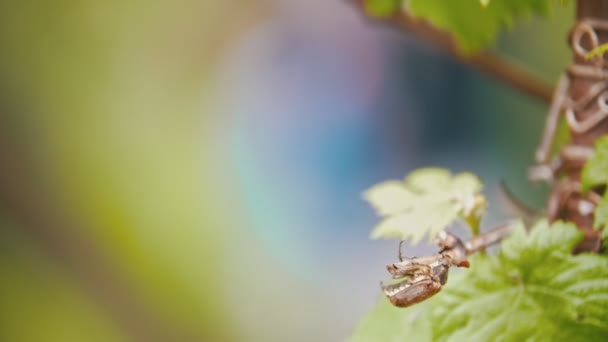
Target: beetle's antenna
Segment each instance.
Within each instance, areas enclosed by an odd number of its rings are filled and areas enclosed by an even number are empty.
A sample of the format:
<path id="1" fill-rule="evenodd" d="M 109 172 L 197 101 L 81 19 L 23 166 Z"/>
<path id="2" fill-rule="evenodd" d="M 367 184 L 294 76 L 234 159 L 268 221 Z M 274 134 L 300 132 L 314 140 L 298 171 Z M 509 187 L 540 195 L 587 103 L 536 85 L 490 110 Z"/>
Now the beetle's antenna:
<path id="1" fill-rule="evenodd" d="M 402 251 L 402 246 L 405 240 L 401 240 L 399 244 L 398 253 L 398 258 L 400 262 L 403 262 Z"/>

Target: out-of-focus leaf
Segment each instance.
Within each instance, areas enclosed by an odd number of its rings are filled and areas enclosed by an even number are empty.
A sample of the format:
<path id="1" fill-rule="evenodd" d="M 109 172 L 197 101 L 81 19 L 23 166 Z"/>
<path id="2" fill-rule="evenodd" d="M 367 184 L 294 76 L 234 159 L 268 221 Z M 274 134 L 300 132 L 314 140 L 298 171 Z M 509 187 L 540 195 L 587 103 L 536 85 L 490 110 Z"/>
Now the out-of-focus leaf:
<path id="1" fill-rule="evenodd" d="M 390 16 L 398 12 L 401 8 L 401 4 L 402 0 L 365 0 L 363 3 L 365 11 L 373 16 L 380 17 L 385 17 Z"/>
<path id="2" fill-rule="evenodd" d="M 598 185 L 604 184 L 608 182 L 608 135 L 599 139 L 595 143 L 595 154 L 585 165 L 582 172 L 581 179 L 582 187 L 583 191 L 587 191 L 592 188 Z"/>
<path id="3" fill-rule="evenodd" d="M 581 177 L 582 190 L 587 191 L 596 186 L 608 183 L 608 135 L 597 140 L 595 144 L 595 151 L 593 156 L 584 166 Z M 608 195 L 605 194 L 595 211 L 594 227 L 599 228 L 604 227 L 602 235 L 605 240 L 608 239 L 608 229 L 605 228 L 608 226 Z"/>
<path id="4" fill-rule="evenodd" d="M 403 182 L 399 181 L 386 181 L 376 185 L 364 193 L 364 197 L 375 209 L 378 215 L 384 216 L 397 214 L 398 213 L 407 210 L 412 202 L 416 200 L 416 195 L 406 188 Z"/>
<path id="5" fill-rule="evenodd" d="M 375 209 L 378 215 L 386 217 L 374 229 L 371 238 L 388 238 L 411 239 L 413 243 L 419 242 L 428 233 L 430 238 L 456 220 L 461 219 L 468 222 L 477 221 L 483 215 L 486 205 L 485 198 L 480 193 L 483 185 L 478 178 L 470 173 L 463 173 L 453 176 L 448 170 L 437 168 L 425 168 L 413 172 L 408 175 L 404 182 L 396 181 L 387 181 L 374 186 L 364 193 L 364 197 Z"/>
<path id="6" fill-rule="evenodd" d="M 513 24 L 515 20 L 521 17 L 547 13 L 551 4 L 551 0 L 494 0 L 488 5 L 489 1 L 469 0 L 452 1 L 438 0 L 411 0 L 406 3 L 406 9 L 412 15 L 429 21 L 434 25 L 453 34 L 463 51 L 471 53 L 492 43 L 500 30 Z"/>
<path id="7" fill-rule="evenodd" d="M 234 181 L 223 168 L 208 162 L 224 153 L 213 146 L 217 139 L 208 114 L 217 111 L 211 91 L 221 47 L 214 42 L 229 40 L 250 25 L 230 25 L 236 22 L 253 24 L 262 12 L 253 2 L 161 1 L 35 1 L 0 1 L 0 61 L 1 87 L 14 92 L 14 111 L 0 116 L 12 118 L 37 134 L 27 135 L 15 134 L 17 146 L 32 146 L 31 154 L 23 156 L 37 166 L 41 191 L 48 189 L 58 208 L 72 218 L 78 231 L 96 242 L 98 250 L 141 298 L 161 328 L 191 337 L 185 340 L 235 340 L 244 330 L 234 328 L 234 310 L 225 300 L 236 296 L 227 292 L 221 283 L 208 281 L 226 269 L 226 246 L 234 231 L 209 229 L 215 226 L 237 227 L 224 204 Z M 14 307 L 2 306 L 7 314 L 0 318 L 0 324 L 8 322 L 14 308 L 31 314 L 20 328 L 33 330 L 44 324 L 53 327 L 46 315 L 35 316 L 36 305 L 55 304 L 43 296 L 38 302 L 27 300 L 29 292 L 8 292 L 13 298 Z M 69 338 L 70 330 L 87 330 L 86 307 L 73 315 L 83 319 L 54 325 L 56 336 L 48 331 L 46 338 L 5 340 L 15 341 L 91 341 L 81 335 Z M 110 321 L 109 326 L 122 324 L 117 317 L 101 312 Z M 98 328 L 89 327 L 91 335 L 104 336 Z M 57 313 L 70 303 L 58 303 L 54 309 Z M 34 285 L 44 286 L 48 279 L 41 277 Z M 99 287 L 114 288 L 109 279 Z M 231 213 L 242 209 L 232 206 Z M 106 342 L 114 339 L 98 337 Z"/>
<path id="8" fill-rule="evenodd" d="M 0 215 L 0 230 L 2 234 L 0 241 L 0 249 L 2 253 L 0 260 L 0 305 L 5 313 L 0 320 L 0 341 L 30 341 L 63 342 L 67 341 L 116 342 L 129 341 L 128 337 L 112 319 L 99 301 L 92 300 L 90 293 L 79 284 L 70 273 L 49 258 L 48 254 L 40 252 L 38 245 L 28 240 L 29 236 L 21 232 L 22 228 Z"/>

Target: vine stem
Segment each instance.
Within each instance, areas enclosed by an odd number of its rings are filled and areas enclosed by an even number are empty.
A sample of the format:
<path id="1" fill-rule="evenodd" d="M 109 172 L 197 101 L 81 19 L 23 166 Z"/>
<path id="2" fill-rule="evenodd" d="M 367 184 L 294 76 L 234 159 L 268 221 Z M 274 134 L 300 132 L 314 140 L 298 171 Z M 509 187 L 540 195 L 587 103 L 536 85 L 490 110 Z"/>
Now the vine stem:
<path id="1" fill-rule="evenodd" d="M 485 250 L 485 248 L 489 247 L 501 241 L 505 238 L 510 235 L 515 225 L 514 223 L 508 223 L 496 227 L 488 231 L 478 235 L 466 242 L 464 244 L 466 250 L 466 254 L 469 255 L 473 254 L 479 251 Z"/>
<path id="2" fill-rule="evenodd" d="M 485 254 L 485 249 L 501 241 L 510 235 L 516 224 L 515 222 L 511 222 L 496 227 L 490 230 L 472 237 L 469 241 L 463 242 L 457 237 L 444 231 L 438 234 L 436 240 L 437 244 L 443 249 L 438 255 L 447 256 L 452 260 L 455 260 L 455 266 L 461 266 L 468 267 L 468 263 L 466 257 L 479 252 L 480 253 Z"/>
<path id="3" fill-rule="evenodd" d="M 495 53 L 484 51 L 469 55 L 462 53 L 451 35 L 432 26 L 428 22 L 411 17 L 410 15 L 403 11 L 398 11 L 400 12 L 390 17 L 383 17 L 376 21 L 383 23 L 387 23 L 394 27 L 398 27 L 406 31 L 411 33 L 425 41 L 431 43 L 465 63 L 503 83 L 548 105 L 551 103 L 553 92 L 553 87 L 548 83 L 532 75 L 529 71 L 525 70 Z M 344 0 L 348 3 L 355 6 L 360 14 L 361 13 L 368 19 L 375 19 L 367 14 L 364 8 L 364 0 Z"/>

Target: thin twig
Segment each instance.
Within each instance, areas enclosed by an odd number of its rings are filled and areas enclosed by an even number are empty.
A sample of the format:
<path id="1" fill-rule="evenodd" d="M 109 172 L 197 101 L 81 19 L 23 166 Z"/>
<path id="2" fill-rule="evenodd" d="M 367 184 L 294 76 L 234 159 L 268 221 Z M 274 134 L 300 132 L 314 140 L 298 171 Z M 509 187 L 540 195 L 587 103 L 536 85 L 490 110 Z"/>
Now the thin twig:
<path id="1" fill-rule="evenodd" d="M 470 55 L 463 54 L 459 49 L 456 43 L 451 35 L 432 26 L 428 22 L 414 18 L 403 11 L 401 11 L 391 17 L 380 18 L 376 21 L 383 23 L 387 23 L 411 33 L 425 41 L 431 43 L 454 56 L 461 61 L 489 75 L 495 79 L 547 104 L 551 103 L 553 92 L 553 86 L 544 81 L 537 78 L 529 72 L 506 60 L 502 57 L 492 52 L 486 51 Z M 363 14 L 366 18 L 375 19 L 366 14 L 363 5 L 365 0 L 345 0 L 349 3 L 355 6 L 359 12 Z"/>

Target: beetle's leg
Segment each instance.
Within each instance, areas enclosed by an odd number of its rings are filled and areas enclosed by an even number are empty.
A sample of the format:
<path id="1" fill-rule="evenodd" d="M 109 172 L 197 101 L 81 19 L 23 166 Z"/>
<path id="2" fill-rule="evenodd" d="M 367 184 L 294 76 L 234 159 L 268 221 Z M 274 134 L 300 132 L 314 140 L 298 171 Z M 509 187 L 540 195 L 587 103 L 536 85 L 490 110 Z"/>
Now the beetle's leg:
<path id="1" fill-rule="evenodd" d="M 446 263 L 442 263 L 440 266 L 434 267 L 431 275 L 432 279 L 433 279 L 438 282 L 443 286 L 447 283 L 449 268 L 450 265 Z"/>

